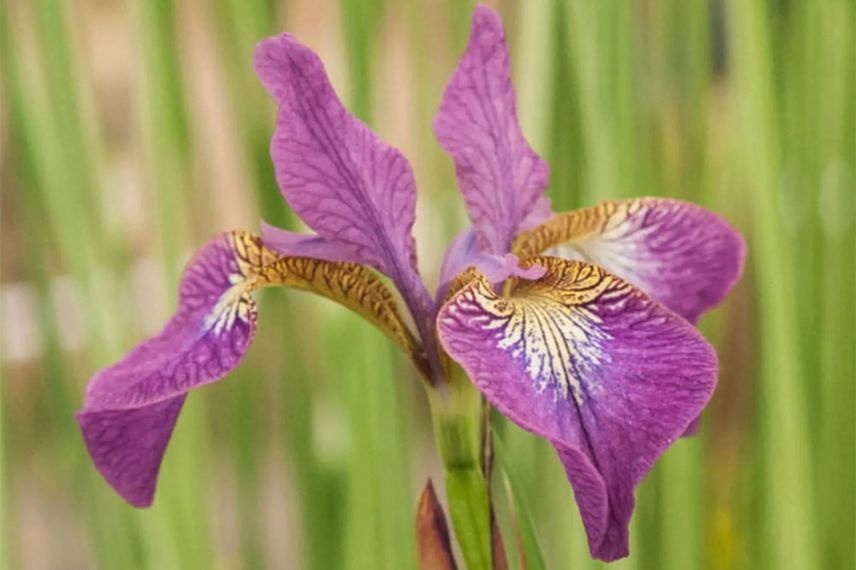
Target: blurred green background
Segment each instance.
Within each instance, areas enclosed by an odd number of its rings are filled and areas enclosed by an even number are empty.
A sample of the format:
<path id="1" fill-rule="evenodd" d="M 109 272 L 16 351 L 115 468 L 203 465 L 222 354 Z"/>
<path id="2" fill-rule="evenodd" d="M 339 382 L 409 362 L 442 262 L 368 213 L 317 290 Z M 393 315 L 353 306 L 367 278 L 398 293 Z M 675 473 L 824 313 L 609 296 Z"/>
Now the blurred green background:
<path id="1" fill-rule="evenodd" d="M 433 444 L 425 397 L 416 377 L 380 333 L 335 307 L 304 294 L 269 290 L 261 298 L 259 334 L 242 367 L 225 381 L 191 394 L 164 462 L 155 507 L 140 512 L 125 505 L 100 478 L 87 457 L 73 417 L 89 375 L 162 326 L 174 304 L 182 264 L 211 234 L 230 228 L 257 228 L 258 219 L 299 228 L 276 189 L 267 149 L 275 112 L 251 68 L 251 52 L 258 39 L 288 29 L 319 53 L 347 106 L 411 159 L 420 190 L 416 233 L 423 275 L 434 284 L 444 242 L 467 223 L 450 164 L 429 130 L 443 88 L 467 39 L 472 3 L 449 0 L 187 0 L 1 0 L 0 29 L 2 56 L 2 457 L 0 567 L 13 569 L 413 568 L 413 519 L 418 492 L 429 474 L 442 491 L 442 471 Z M 853 0 L 603 0 L 573 1 L 522 0 L 496 3 L 506 22 L 524 132 L 552 167 L 550 194 L 559 211 L 617 197 L 660 194 L 691 200 L 724 214 L 748 240 L 747 268 L 739 287 L 701 325 L 721 360 L 721 380 L 698 437 L 676 443 L 639 488 L 630 558 L 613 565 L 623 569 L 853 569 L 854 563 L 856 280 L 854 193 L 856 189 L 856 54 Z M 570 488 L 550 446 L 500 422 L 505 462 L 513 465 L 549 568 L 593 569 Z M 508 547 L 514 549 L 503 485 L 496 486 Z"/>

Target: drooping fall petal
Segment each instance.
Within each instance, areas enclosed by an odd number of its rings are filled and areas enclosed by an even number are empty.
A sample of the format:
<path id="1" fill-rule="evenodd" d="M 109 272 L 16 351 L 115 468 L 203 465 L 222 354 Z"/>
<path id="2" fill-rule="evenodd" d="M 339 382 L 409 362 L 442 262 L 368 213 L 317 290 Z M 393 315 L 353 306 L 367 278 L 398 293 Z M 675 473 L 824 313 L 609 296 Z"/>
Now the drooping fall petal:
<path id="1" fill-rule="evenodd" d="M 376 267 L 392 279 L 413 309 L 419 311 L 430 305 L 430 297 L 418 278 L 414 242 L 411 232 L 415 217 L 415 183 L 410 165 L 400 152 L 384 143 L 363 123 L 345 109 L 330 83 L 322 63 L 316 54 L 288 33 L 262 41 L 254 53 L 254 67 L 265 86 L 280 107 L 277 127 L 271 143 L 271 152 L 280 189 L 286 200 L 303 221 L 326 242 L 325 251 L 331 252 L 334 244 L 344 253 L 340 261 L 354 261 Z"/>
<path id="2" fill-rule="evenodd" d="M 551 441 L 565 466 L 586 528 L 592 555 L 608 561 L 628 555 L 628 524 L 634 505 L 633 490 L 664 450 L 676 440 L 709 400 L 715 385 L 718 364 L 712 348 L 691 325 L 625 281 L 587 263 L 544 257 L 528 260 L 548 269 L 540 280 L 509 279 L 509 297 L 497 296 L 486 277 L 472 270 L 469 283 L 454 294 L 438 313 L 438 334 L 447 353 L 461 365 L 491 404 L 521 427 Z"/>
<path id="3" fill-rule="evenodd" d="M 512 250 L 523 257 L 545 253 L 593 263 L 625 279 L 694 324 L 702 313 L 718 304 L 739 279 L 743 266 L 745 246 L 741 236 L 721 217 L 692 203 L 662 198 L 643 198 L 630 200 L 603 202 L 593 207 L 559 214 L 540 226 L 518 236 Z"/>
<path id="4" fill-rule="evenodd" d="M 92 460 L 105 479 L 124 500 L 136 507 L 146 507 L 152 504 L 160 465 L 180 410 L 185 400 L 185 395 L 181 395 L 138 408 L 118 409 L 83 409 L 77 413 L 76 417 Z"/>
<path id="5" fill-rule="evenodd" d="M 88 384 L 83 408 L 76 416 L 94 464 L 114 489 L 133 506 L 148 506 L 152 502 L 161 461 L 181 407 L 188 391 L 221 378 L 238 365 L 252 340 L 255 331 L 256 307 L 250 293 L 256 288 L 271 285 L 284 285 L 314 292 L 332 299 L 359 313 L 399 344 L 424 374 L 425 366 L 419 345 L 402 321 L 390 291 L 366 268 L 355 264 L 335 263 L 303 258 L 284 258 L 262 245 L 259 237 L 245 232 L 233 232 L 217 236 L 201 249 L 187 266 L 180 285 L 178 309 L 162 331 L 129 352 L 122 360 L 98 372 Z"/>
<path id="6" fill-rule="evenodd" d="M 531 148 L 523 136 L 518 123 L 515 92 L 511 82 L 509 56 L 501 20 L 493 10 L 482 4 L 475 8 L 468 46 L 447 87 L 434 123 L 434 131 L 441 144 L 453 158 L 459 183 L 471 219 L 478 232 L 484 249 L 493 254 L 503 255 L 508 252 L 512 239 L 538 202 L 548 183 L 549 167 Z"/>
<path id="7" fill-rule="evenodd" d="M 228 236 L 220 235 L 202 248 L 188 265 L 181 283 L 178 310 L 160 334 L 136 347 L 117 363 L 98 372 L 87 386 L 84 408 L 76 415 L 86 444 L 97 468 L 119 494 L 135 507 L 151 505 L 161 460 L 186 393 L 190 389 L 220 379 L 239 363 L 251 341 L 255 330 L 255 303 L 241 286 L 247 276 Z"/>

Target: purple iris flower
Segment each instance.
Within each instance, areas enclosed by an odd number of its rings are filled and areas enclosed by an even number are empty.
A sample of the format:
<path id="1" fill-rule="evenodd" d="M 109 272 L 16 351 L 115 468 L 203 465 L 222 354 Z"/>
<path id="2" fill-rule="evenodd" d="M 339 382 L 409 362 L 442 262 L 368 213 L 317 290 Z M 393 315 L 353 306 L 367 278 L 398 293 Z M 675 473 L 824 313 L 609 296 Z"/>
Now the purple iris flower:
<path id="1" fill-rule="evenodd" d="M 663 452 L 694 423 L 714 391 L 718 367 L 715 352 L 693 326 L 703 312 L 718 304 L 739 278 L 745 253 L 742 239 L 722 218 L 691 203 L 655 198 L 605 202 L 584 210 L 553 214 L 545 195 L 549 167 L 528 145 L 518 125 L 508 54 L 500 19 L 489 7 L 476 7 L 469 44 L 445 92 L 433 129 L 451 157 L 473 226 L 451 241 L 443 261 L 438 292 L 432 296 L 418 274 L 413 233 L 416 193 L 412 170 L 402 154 L 382 141 L 342 106 L 317 55 L 288 34 L 261 41 L 255 53 L 255 68 L 280 110 L 270 150 L 283 197 L 314 233 L 307 236 L 264 225 L 261 236 L 238 231 L 215 236 L 188 264 L 180 285 L 178 310 L 161 332 L 91 378 L 78 420 L 94 463 L 111 486 L 134 507 L 151 505 L 161 460 L 188 390 L 220 379 L 239 364 L 253 337 L 256 323 L 253 290 L 278 284 L 321 294 L 364 316 L 401 347 L 430 389 L 442 390 L 454 360 L 493 406 L 524 429 L 551 441 L 572 484 L 594 557 L 609 561 L 628 554 L 628 524 L 634 505 L 633 490 Z M 411 316 L 412 326 L 402 315 L 396 295 L 374 272 L 388 276 Z"/>

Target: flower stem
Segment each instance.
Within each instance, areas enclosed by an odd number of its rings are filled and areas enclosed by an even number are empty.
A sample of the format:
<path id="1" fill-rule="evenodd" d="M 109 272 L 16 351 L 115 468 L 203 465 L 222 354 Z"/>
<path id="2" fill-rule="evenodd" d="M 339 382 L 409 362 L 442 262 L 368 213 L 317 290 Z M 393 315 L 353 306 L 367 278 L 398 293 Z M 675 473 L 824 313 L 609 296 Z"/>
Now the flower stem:
<path id="1" fill-rule="evenodd" d="M 490 500 L 488 487 L 482 467 L 482 402 L 480 394 L 457 366 L 453 366 L 448 383 L 437 389 L 429 388 L 429 399 L 431 406 L 436 441 L 443 463 L 449 511 L 453 528 L 467 566 L 471 570 L 492 570 Z"/>

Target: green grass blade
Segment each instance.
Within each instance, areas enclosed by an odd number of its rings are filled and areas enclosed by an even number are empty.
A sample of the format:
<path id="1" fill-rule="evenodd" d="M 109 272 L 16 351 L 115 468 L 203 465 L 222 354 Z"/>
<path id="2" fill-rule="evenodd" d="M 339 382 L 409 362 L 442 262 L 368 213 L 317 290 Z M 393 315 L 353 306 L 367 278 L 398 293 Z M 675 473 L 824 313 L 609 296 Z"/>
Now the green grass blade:
<path id="1" fill-rule="evenodd" d="M 497 461 L 504 475 L 506 484 L 512 499 L 517 527 L 516 527 L 522 548 L 527 570 L 540 570 L 546 568 L 545 560 L 538 542 L 534 524 L 531 515 L 524 485 L 514 466 L 513 461 L 497 433 L 493 435 Z"/>
<path id="2" fill-rule="evenodd" d="M 736 112 L 736 131 L 739 135 L 742 171 L 751 194 L 754 216 L 754 242 L 750 246 L 750 260 L 755 264 L 758 276 L 761 344 L 760 394 L 761 398 L 761 434 L 765 456 L 764 468 L 765 514 L 764 554 L 773 567 L 816 568 L 818 555 L 810 463 L 811 453 L 804 387 L 800 382 L 799 370 L 801 366 L 795 288 L 799 276 L 795 270 L 793 257 L 786 247 L 788 239 L 779 211 L 780 171 L 780 139 L 777 131 L 776 108 L 771 64 L 769 22 L 766 3 L 754 0 L 728 3 L 729 19 L 733 32 L 733 50 L 741 55 L 730 59 L 734 69 Z"/>

